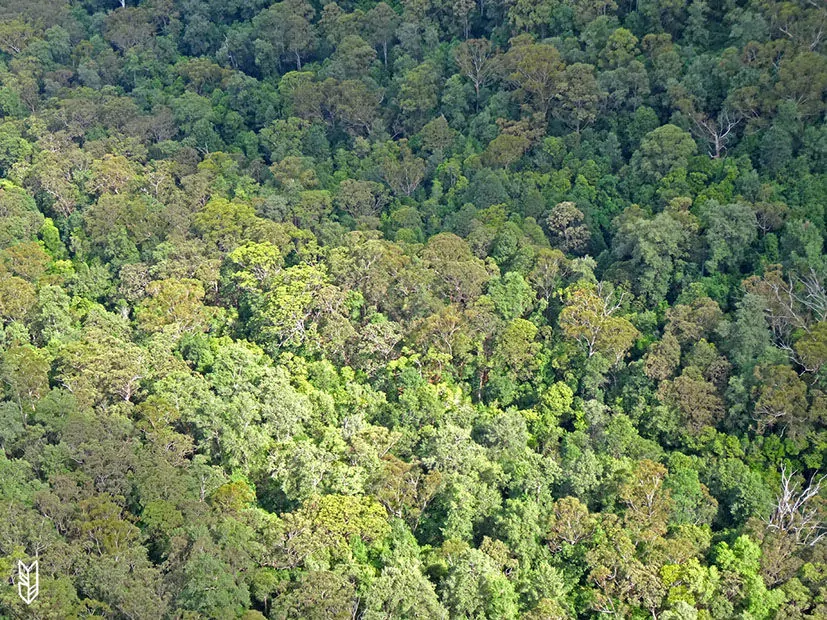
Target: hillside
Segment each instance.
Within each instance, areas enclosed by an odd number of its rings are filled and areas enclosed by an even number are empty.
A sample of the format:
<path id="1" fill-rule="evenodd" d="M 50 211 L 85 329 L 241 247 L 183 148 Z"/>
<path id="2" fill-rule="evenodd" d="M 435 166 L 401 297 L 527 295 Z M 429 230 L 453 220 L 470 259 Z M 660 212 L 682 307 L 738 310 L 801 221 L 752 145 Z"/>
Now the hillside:
<path id="1" fill-rule="evenodd" d="M 827 6 L 820 0 L 484 0 L 312 3 L 302 0 L 0 0 L 0 575 L 0 618 L 395 620 L 399 619 L 554 620 L 608 617 L 665 620 L 801 620 L 827 618 L 827 318 Z M 28 606 L 16 595 L 16 563 L 39 560 L 39 596 Z"/>

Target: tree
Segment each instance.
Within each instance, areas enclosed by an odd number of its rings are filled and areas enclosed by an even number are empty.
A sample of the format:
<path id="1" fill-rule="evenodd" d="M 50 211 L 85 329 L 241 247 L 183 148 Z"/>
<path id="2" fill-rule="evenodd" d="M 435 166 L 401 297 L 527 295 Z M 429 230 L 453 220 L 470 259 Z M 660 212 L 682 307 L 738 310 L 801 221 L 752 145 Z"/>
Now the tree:
<path id="1" fill-rule="evenodd" d="M 229 280 L 228 285 L 234 288 L 233 294 L 241 296 L 248 295 L 254 295 L 271 287 L 275 277 L 283 268 L 284 260 L 280 250 L 270 242 L 266 241 L 262 243 L 248 242 L 229 253 L 225 261 L 224 271 Z"/>
<path id="2" fill-rule="evenodd" d="M 508 73 L 508 79 L 531 99 L 535 111 L 545 118 L 553 102 L 560 92 L 560 80 L 564 67 L 560 54 L 554 46 L 541 43 L 534 43 L 528 35 L 521 35 L 511 41 L 511 47 L 504 57 L 505 66 Z"/>
<path id="3" fill-rule="evenodd" d="M 715 386 L 704 377 L 698 368 L 689 365 L 675 380 L 662 382 L 658 392 L 660 397 L 665 403 L 678 409 L 681 413 L 683 424 L 692 435 L 697 435 L 710 426 L 714 427 L 720 422 L 725 410 L 724 404 Z"/>
<path id="4" fill-rule="evenodd" d="M 663 381 L 672 377 L 680 364 L 681 356 L 681 349 L 680 344 L 673 334 L 667 332 L 662 339 L 654 342 L 652 344 L 644 357 L 645 364 L 644 369 L 645 374 L 651 379 L 659 381 Z"/>
<path id="5" fill-rule="evenodd" d="M 506 168 L 518 161 L 528 149 L 530 146 L 530 140 L 524 136 L 506 133 L 502 133 L 490 142 L 483 156 L 485 163 L 493 168 L 500 167 Z"/>
<path id="6" fill-rule="evenodd" d="M 16 276 L 10 276 L 3 273 L 0 277 L 0 318 L 6 323 L 17 320 L 23 319 L 34 306 L 36 302 L 35 291 L 34 287 L 23 279 Z"/>
<path id="7" fill-rule="evenodd" d="M 209 618 L 217 619 L 236 615 L 249 606 L 249 592 L 245 585 L 237 581 L 230 566 L 214 555 L 202 551 L 194 553 L 181 569 L 181 577 L 183 585 L 178 594 L 176 601 L 182 608 L 196 612 Z"/>
<path id="8" fill-rule="evenodd" d="M 329 571 L 310 571 L 302 574 L 297 582 L 283 582 L 273 602 L 270 617 L 278 620 L 302 617 L 311 620 L 351 620 L 359 607 L 359 600 L 353 580 L 345 574 Z"/>
<path id="9" fill-rule="evenodd" d="M 652 540 L 658 536 L 663 536 L 667 529 L 667 522 L 671 509 L 671 495 L 669 489 L 665 487 L 664 482 L 668 473 L 665 467 L 650 460 L 642 460 L 635 464 L 628 477 L 619 485 L 618 496 L 626 506 L 625 523 L 644 540 Z"/>
<path id="10" fill-rule="evenodd" d="M 193 229 L 206 241 L 217 246 L 220 250 L 227 251 L 231 250 L 240 243 L 240 239 L 256 222 L 255 211 L 247 204 L 236 202 L 232 202 L 222 198 L 216 198 L 206 203 L 192 218 Z"/>
<path id="11" fill-rule="evenodd" d="M 488 39 L 469 39 L 459 44 L 454 51 L 454 60 L 461 73 L 470 80 L 474 87 L 475 93 L 475 109 L 479 111 L 480 95 L 480 90 L 486 86 L 495 76 L 499 67 L 499 56 Z"/>
<path id="12" fill-rule="evenodd" d="M 477 549 L 467 549 L 454 560 L 450 562 L 448 573 L 441 586 L 441 600 L 451 615 L 461 617 L 495 617 L 504 619 L 517 618 L 517 598 L 512 584 L 497 568 L 492 559 Z"/>
<path id="13" fill-rule="evenodd" d="M 394 10 L 386 2 L 379 2 L 368 11 L 366 15 L 366 19 L 368 28 L 369 40 L 374 46 L 381 45 L 384 65 L 387 67 L 388 63 L 388 47 L 394 38 L 400 19 Z"/>
<path id="14" fill-rule="evenodd" d="M 27 186 L 43 193 L 51 199 L 53 212 L 58 216 L 67 217 L 73 212 L 82 199 L 80 189 L 78 185 L 79 178 L 88 166 L 88 156 L 75 147 L 67 147 L 57 146 L 53 150 L 41 152 L 36 159 L 32 169 L 27 178 Z"/>
<path id="15" fill-rule="evenodd" d="M 167 279 L 148 283 L 146 290 L 147 296 L 136 309 L 136 320 L 140 328 L 148 332 L 169 331 L 177 337 L 187 331 L 205 329 L 207 314 L 203 304 L 205 293 L 203 286 L 200 281 L 191 279 Z"/>
<path id="16" fill-rule="evenodd" d="M 827 61 L 822 55 L 814 53 L 811 49 L 790 57 L 780 64 L 778 71 L 778 81 L 775 88 L 779 96 L 795 103 L 798 114 L 805 118 L 819 115 L 824 109 L 823 95 L 827 87 Z"/>
<path id="17" fill-rule="evenodd" d="M 632 324 L 625 318 L 614 316 L 622 301 L 615 301 L 605 285 L 600 284 L 595 288 L 572 287 L 567 290 L 564 307 L 560 314 L 559 323 L 565 337 L 580 342 L 589 358 L 598 353 L 604 356 L 614 365 L 619 364 L 625 356 L 639 334 Z"/>
<path id="18" fill-rule="evenodd" d="M 460 23 L 463 36 L 467 41 L 470 34 L 471 21 L 470 18 L 471 13 L 476 7 L 477 3 L 473 0 L 453 0 L 453 15 L 457 18 Z"/>
<path id="19" fill-rule="evenodd" d="M 734 131 L 744 119 L 737 113 L 731 113 L 724 109 L 715 119 L 701 113 L 692 114 L 692 120 L 700 138 L 709 144 L 708 155 L 713 159 L 718 159 L 726 152 L 726 148 L 733 135 Z"/>
<path id="20" fill-rule="evenodd" d="M 140 7 L 127 7 L 123 5 L 108 15 L 106 20 L 105 31 L 106 38 L 122 51 L 128 51 L 146 45 L 152 38 L 155 32 L 154 28 L 149 19 L 150 15 L 146 10 Z"/>
<path id="21" fill-rule="evenodd" d="M 664 588 L 658 574 L 658 567 L 650 563 L 644 564 L 636 556 L 634 543 L 616 515 L 608 514 L 601 518 L 599 524 L 600 537 L 595 546 L 586 553 L 586 559 L 589 567 L 588 582 L 596 588 L 593 592 L 592 607 L 597 612 L 628 615 L 632 608 L 639 606 L 650 611 L 653 615 L 659 609 L 665 593 Z"/>
<path id="22" fill-rule="evenodd" d="M 551 243 L 553 247 L 558 248 L 563 252 L 577 254 L 583 253 L 587 246 L 591 236 L 590 232 L 584 222 L 584 215 L 573 202 L 561 202 L 551 209 L 546 219 L 546 224 L 548 228 Z"/>
<path id="23" fill-rule="evenodd" d="M 387 204 L 389 200 L 387 193 L 381 185 L 375 182 L 350 179 L 345 179 L 340 184 L 335 200 L 338 207 L 355 218 L 377 216 Z"/>
<path id="24" fill-rule="evenodd" d="M 720 543 L 714 548 L 715 562 L 722 574 L 723 580 L 731 579 L 740 582 L 741 586 L 735 591 L 732 600 L 733 604 L 754 616 L 763 617 L 769 617 L 774 609 L 781 604 L 784 594 L 780 590 L 768 591 L 759 573 L 761 551 L 757 544 L 745 535 L 738 537 L 731 546 L 725 542 Z"/>
<path id="25" fill-rule="evenodd" d="M 7 181 L 1 181 L 0 186 L 0 248 L 5 248 L 20 242 L 32 240 L 41 229 L 45 220 L 42 214 L 38 211 L 34 200 L 22 189 Z"/>
<path id="26" fill-rule="evenodd" d="M 386 155 L 381 164 L 382 176 L 394 192 L 401 195 L 410 196 L 419 186 L 423 179 L 425 171 L 425 162 L 421 159 L 414 156 L 407 142 L 403 140 Z"/>
<path id="27" fill-rule="evenodd" d="M 444 294 L 453 302 L 467 305 L 478 297 L 489 277 L 484 264 L 481 260 L 473 256 L 466 242 L 452 233 L 441 233 L 430 239 L 423 250 L 422 257 L 426 263 L 434 272 L 442 284 Z"/>
<path id="28" fill-rule="evenodd" d="M 163 589 L 161 572 L 145 557 L 145 552 L 141 549 L 134 549 L 116 557 L 107 556 L 99 558 L 92 558 L 88 561 L 83 574 L 79 576 L 79 582 L 84 592 L 91 598 L 124 615 L 139 618 L 149 618 L 166 612 L 169 607 L 169 599 L 158 593 Z"/>
<path id="29" fill-rule="evenodd" d="M 359 79 L 368 74 L 376 59 L 376 52 L 364 39 L 356 35 L 346 35 L 338 44 L 335 52 L 331 57 L 331 62 L 328 72 L 331 76 L 340 79 Z"/>
<path id="30" fill-rule="evenodd" d="M 786 465 L 782 465 L 781 470 L 780 490 L 772 513 L 765 523 L 768 530 L 775 530 L 793 539 L 796 545 L 813 547 L 827 534 L 827 530 L 823 524 L 824 503 L 819 496 L 824 477 L 814 477 L 807 481 L 794 481 L 797 472 L 788 470 Z"/>
<path id="31" fill-rule="evenodd" d="M 749 247 L 757 237 L 757 222 L 755 214 L 749 206 L 742 203 L 722 205 L 715 201 L 708 201 L 703 209 L 702 220 L 705 226 L 704 237 L 708 247 L 709 257 L 705 264 L 706 269 L 711 272 L 717 271 L 721 267 L 735 270 L 739 269 Z"/>
<path id="32" fill-rule="evenodd" d="M 535 293 L 523 276 L 516 272 L 507 272 L 504 276 L 490 281 L 487 296 L 492 299 L 497 310 L 505 320 L 509 321 L 524 316 L 533 305 Z"/>
<path id="33" fill-rule="evenodd" d="M 294 56 L 296 61 L 296 70 L 301 72 L 302 66 L 301 59 L 303 54 L 313 50 L 316 42 L 315 30 L 311 22 L 316 12 L 309 3 L 299 0 L 286 0 L 280 4 L 283 8 L 280 16 L 283 38 L 284 50 Z"/>
<path id="34" fill-rule="evenodd" d="M 36 36 L 36 31 L 31 25 L 19 19 L 13 19 L 11 20 L 5 20 L 0 27 L 0 49 L 7 54 L 14 56 L 21 54 L 24 50 L 29 42 Z"/>
<path id="35" fill-rule="evenodd" d="M 645 135 L 635 156 L 634 161 L 647 181 L 657 182 L 674 170 L 687 168 L 689 157 L 695 154 L 697 147 L 690 134 L 671 124 L 666 124 Z"/>
<path id="36" fill-rule="evenodd" d="M 578 134 L 582 128 L 593 123 L 597 118 L 600 101 L 604 96 L 599 87 L 595 74 L 595 67 L 584 63 L 576 63 L 567 66 L 561 80 L 558 104 L 552 107 L 552 114 L 562 120 Z"/>
<path id="37" fill-rule="evenodd" d="M 375 128 L 378 116 L 378 107 L 383 99 L 384 95 L 381 89 L 372 89 L 363 80 L 345 80 L 340 82 L 330 79 L 324 82 L 322 90 L 324 98 L 323 107 L 328 110 L 333 120 L 342 125 L 347 132 L 356 136 L 364 136 L 370 134 Z M 415 163 L 420 160 L 411 158 L 402 161 L 408 165 L 402 170 L 410 175 L 411 180 L 417 176 L 414 172 L 417 168 Z M 407 191 L 413 191 L 421 180 L 421 176 L 412 187 L 407 184 L 410 180 L 406 179 L 406 183 L 402 185 Z"/>
<path id="38" fill-rule="evenodd" d="M 274 61 L 278 62 L 281 56 L 287 54 L 295 59 L 297 72 L 302 70 L 302 56 L 313 50 L 316 43 L 315 29 L 311 22 L 315 14 L 313 7 L 303 0 L 286 0 L 276 3 L 259 13 L 253 21 L 258 36 L 255 41 L 257 64 L 269 73 L 273 70 L 266 65 L 271 61 L 270 55 L 275 55 Z"/>
<path id="39" fill-rule="evenodd" d="M 550 301 L 552 295 L 556 293 L 557 287 L 561 282 L 566 266 L 566 260 L 561 251 L 555 249 L 541 248 L 536 253 L 533 267 L 528 277 L 528 281 L 537 292 L 539 297 L 546 302 Z"/>
<path id="40" fill-rule="evenodd" d="M 296 117 L 307 120 L 321 119 L 321 105 L 324 98 L 324 92 L 318 86 L 314 79 L 314 75 L 310 72 L 304 71 L 291 71 L 284 74 L 279 82 L 278 93 L 281 98 L 287 114 L 291 117 Z"/>
<path id="41" fill-rule="evenodd" d="M 754 375 L 757 382 L 752 394 L 756 397 L 754 407 L 754 418 L 759 433 L 763 433 L 765 429 L 772 428 L 781 422 L 785 426 L 795 424 L 795 417 L 804 417 L 807 408 L 806 393 L 806 387 L 793 369 L 787 366 L 775 365 L 760 365 L 755 368 Z"/>
<path id="42" fill-rule="evenodd" d="M 529 380 L 537 369 L 538 363 L 538 355 L 542 346 L 535 341 L 538 331 L 537 327 L 531 322 L 521 318 L 516 318 L 509 322 L 497 339 L 495 362 L 503 365 L 511 377 L 517 382 Z"/>
<path id="43" fill-rule="evenodd" d="M 756 295 L 763 304 L 763 312 L 772 333 L 782 347 L 789 350 L 792 340 L 792 333 L 796 330 L 808 331 L 810 316 L 817 321 L 827 319 L 827 306 L 824 302 L 827 298 L 821 278 L 813 271 L 803 277 L 792 274 L 785 277 L 781 264 L 768 265 L 763 276 L 751 276 L 744 281 L 744 287 L 747 292 Z"/>
<path id="44" fill-rule="evenodd" d="M 676 277 L 687 260 L 698 224 L 695 219 L 686 209 L 686 205 L 677 201 L 666 210 L 649 219 L 634 205 L 629 208 L 615 220 L 617 234 L 613 248 L 615 255 L 629 265 L 624 271 L 625 279 L 636 294 L 644 297 L 651 303 L 656 303 L 665 298 L 675 283 Z"/>
<path id="45" fill-rule="evenodd" d="M 596 520 L 590 514 L 587 506 L 574 497 L 565 497 L 555 501 L 547 523 L 546 543 L 552 552 L 559 552 L 564 548 L 564 544 L 572 546 L 588 542 L 595 532 Z"/>
<path id="46" fill-rule="evenodd" d="M 107 154 L 102 159 L 93 161 L 90 168 L 90 181 L 87 187 L 93 192 L 99 195 L 106 193 L 119 194 L 126 188 L 135 175 L 132 165 L 126 157 Z"/>
<path id="47" fill-rule="evenodd" d="M 725 349 L 729 360 L 733 362 L 736 367 L 743 369 L 752 365 L 771 344 L 771 335 L 764 318 L 765 305 L 761 298 L 751 293 L 747 293 L 737 304 L 734 322 L 727 328 Z"/>
<path id="48" fill-rule="evenodd" d="M 447 612 L 440 603 L 434 590 L 434 586 L 422 572 L 418 558 L 400 558 L 383 568 L 377 579 L 372 583 L 366 598 L 366 619 L 373 619 L 401 617 L 414 618 L 436 618 L 447 617 Z"/>
<path id="49" fill-rule="evenodd" d="M 718 303 L 708 297 L 698 297 L 689 304 L 676 304 L 667 311 L 667 321 L 666 332 L 674 335 L 680 344 L 694 343 L 712 334 L 724 316 Z"/>
<path id="50" fill-rule="evenodd" d="M 327 314 L 334 314 L 341 308 L 342 298 L 339 290 L 328 283 L 328 278 L 322 269 L 305 264 L 278 271 L 268 285 L 248 299 L 252 302 L 249 307 L 251 314 L 248 325 L 251 334 L 264 343 L 271 343 L 281 347 L 298 347 L 315 338 L 319 328 L 319 321 Z"/>
<path id="51" fill-rule="evenodd" d="M 0 260 L 11 273 L 32 282 L 36 282 L 44 273 L 51 260 L 50 256 L 45 252 L 39 243 L 32 241 L 25 241 L 13 245 L 0 252 Z"/>
<path id="52" fill-rule="evenodd" d="M 440 116 L 428 122 L 422 129 L 419 135 L 422 139 L 422 145 L 424 149 L 441 158 L 444 152 L 451 147 L 458 135 L 458 132 L 452 129 L 444 115 Z"/>
<path id="53" fill-rule="evenodd" d="M 301 563 L 321 560 L 325 558 L 348 557 L 350 540 L 357 537 L 367 545 L 381 540 L 390 532 L 384 508 L 372 498 L 359 496 L 326 495 L 312 498 L 304 503 L 300 509 L 285 516 L 279 530 L 278 550 L 283 554 L 283 561 L 294 567 Z"/>
<path id="54" fill-rule="evenodd" d="M 429 60 L 410 69 L 401 77 L 397 97 L 398 104 L 405 117 L 405 125 L 412 133 L 420 129 L 427 121 L 427 116 L 438 104 L 440 69 Z"/>
<path id="55" fill-rule="evenodd" d="M 699 475 L 696 470 L 688 466 L 677 466 L 678 456 L 670 465 L 670 471 L 664 483 L 665 487 L 669 490 L 672 502 L 672 507 L 670 517 L 670 525 L 690 524 L 695 525 L 711 524 L 717 513 L 718 503 L 711 495 L 708 488 L 700 482 Z"/>
<path id="56" fill-rule="evenodd" d="M 0 378 L 5 386 L 5 391 L 17 404 L 23 416 L 24 425 L 28 416 L 35 410 L 37 401 L 46 394 L 49 388 L 49 382 L 48 373 L 50 369 L 50 360 L 46 351 L 38 349 L 28 344 L 12 347 L 4 352 L 0 366 Z"/>
<path id="57" fill-rule="evenodd" d="M 523 0 L 519 0 L 508 8 L 508 22 L 517 30 L 526 33 L 528 33 L 539 28 L 541 35 L 545 35 L 547 25 L 552 22 L 552 15 L 556 5 L 552 2 L 548 1 L 534 2 L 528 2 Z"/>
<path id="58" fill-rule="evenodd" d="M 131 402 L 138 392 L 146 371 L 146 354 L 141 348 L 101 329 L 87 326 L 85 337 L 79 341 L 66 343 L 61 347 L 56 359 L 57 369 L 56 378 L 58 382 L 75 395 L 78 401 L 85 405 L 96 405 L 104 408 L 119 401 Z"/>
<path id="59" fill-rule="evenodd" d="M 794 348 L 796 355 L 796 361 L 808 372 L 817 373 L 827 361 L 827 322 L 821 321 L 814 325 L 811 329 L 795 342 Z"/>
<path id="60" fill-rule="evenodd" d="M 427 471 L 416 461 L 408 463 L 388 453 L 383 459 L 383 466 L 372 486 L 374 496 L 393 517 L 405 519 L 413 531 L 417 529 L 422 514 L 438 490 L 442 477 L 437 470 Z"/>

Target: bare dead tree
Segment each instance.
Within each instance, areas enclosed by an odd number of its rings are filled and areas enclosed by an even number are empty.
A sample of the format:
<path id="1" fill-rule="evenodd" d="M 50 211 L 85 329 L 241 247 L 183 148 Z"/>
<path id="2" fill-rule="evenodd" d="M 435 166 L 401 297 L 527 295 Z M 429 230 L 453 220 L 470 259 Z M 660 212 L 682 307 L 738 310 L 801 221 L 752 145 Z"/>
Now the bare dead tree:
<path id="1" fill-rule="evenodd" d="M 622 289 L 618 294 L 617 290 L 610 286 L 607 286 L 604 281 L 598 281 L 596 288 L 596 292 L 602 303 L 602 315 L 605 317 L 610 317 L 621 307 L 626 294 Z"/>
<path id="2" fill-rule="evenodd" d="M 818 322 L 824 321 L 827 317 L 827 289 L 825 289 L 824 281 L 818 274 L 815 269 L 811 268 L 809 272 L 806 276 L 797 278 L 803 288 L 802 293 L 797 297 L 799 301 L 812 315 L 814 319 Z"/>
<path id="3" fill-rule="evenodd" d="M 716 119 L 700 113 L 692 115 L 692 119 L 695 125 L 696 131 L 700 138 L 706 141 L 709 145 L 708 152 L 709 156 L 713 159 L 719 159 L 726 151 L 726 147 L 733 130 L 740 124 L 743 119 L 740 113 L 732 114 L 726 109 L 720 113 Z"/>
<path id="4" fill-rule="evenodd" d="M 791 348 L 790 340 L 794 331 L 799 330 L 809 332 L 813 324 L 827 320 L 827 289 L 824 278 L 812 267 L 806 275 L 790 274 L 784 276 L 779 267 L 751 286 L 751 290 L 761 296 L 766 302 L 764 313 L 776 341 L 783 350 Z"/>
<path id="5" fill-rule="evenodd" d="M 813 476 L 806 484 L 796 479 L 796 471 L 787 471 L 786 465 L 781 466 L 781 487 L 774 510 L 766 523 L 768 529 L 784 533 L 792 538 L 797 545 L 812 547 L 827 535 L 827 524 L 824 520 L 824 513 L 819 496 L 822 483 L 827 479 L 827 475 Z"/>

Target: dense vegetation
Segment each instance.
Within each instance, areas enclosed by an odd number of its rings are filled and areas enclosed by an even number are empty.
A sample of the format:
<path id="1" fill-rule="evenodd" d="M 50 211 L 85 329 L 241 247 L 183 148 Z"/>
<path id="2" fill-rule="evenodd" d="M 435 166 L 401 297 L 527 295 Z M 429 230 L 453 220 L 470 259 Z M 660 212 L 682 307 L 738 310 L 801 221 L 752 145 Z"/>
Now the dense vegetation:
<path id="1" fill-rule="evenodd" d="M 9 618 L 544 619 L 614 617 L 677 620 L 827 618 L 827 492 L 819 484 L 827 466 L 827 263 L 823 252 L 827 198 L 827 10 L 821 0 L 484 0 L 312 3 L 302 0 L 0 0 L 0 572 L 9 580 L 0 593 L 0 616 Z M 11 585 L 16 561 L 40 561 L 40 597 L 28 608 Z"/>

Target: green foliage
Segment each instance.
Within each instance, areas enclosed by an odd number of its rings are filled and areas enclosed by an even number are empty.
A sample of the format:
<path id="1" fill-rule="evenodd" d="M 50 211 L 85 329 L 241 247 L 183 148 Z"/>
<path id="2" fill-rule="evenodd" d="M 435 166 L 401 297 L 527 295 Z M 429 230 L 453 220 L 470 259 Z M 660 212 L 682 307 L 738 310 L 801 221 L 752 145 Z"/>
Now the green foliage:
<path id="1" fill-rule="evenodd" d="M 26 608 L 11 586 L 0 592 L 2 618 L 458 618 L 805 619 L 825 617 L 825 473 L 827 449 L 827 265 L 824 254 L 827 190 L 827 10 L 815 1 L 553 0 L 502 2 L 194 2 L 179 0 L 52 2 L 2 2 L 0 23 L 0 575 L 13 585 L 16 560 L 40 562 L 40 597 Z"/>

